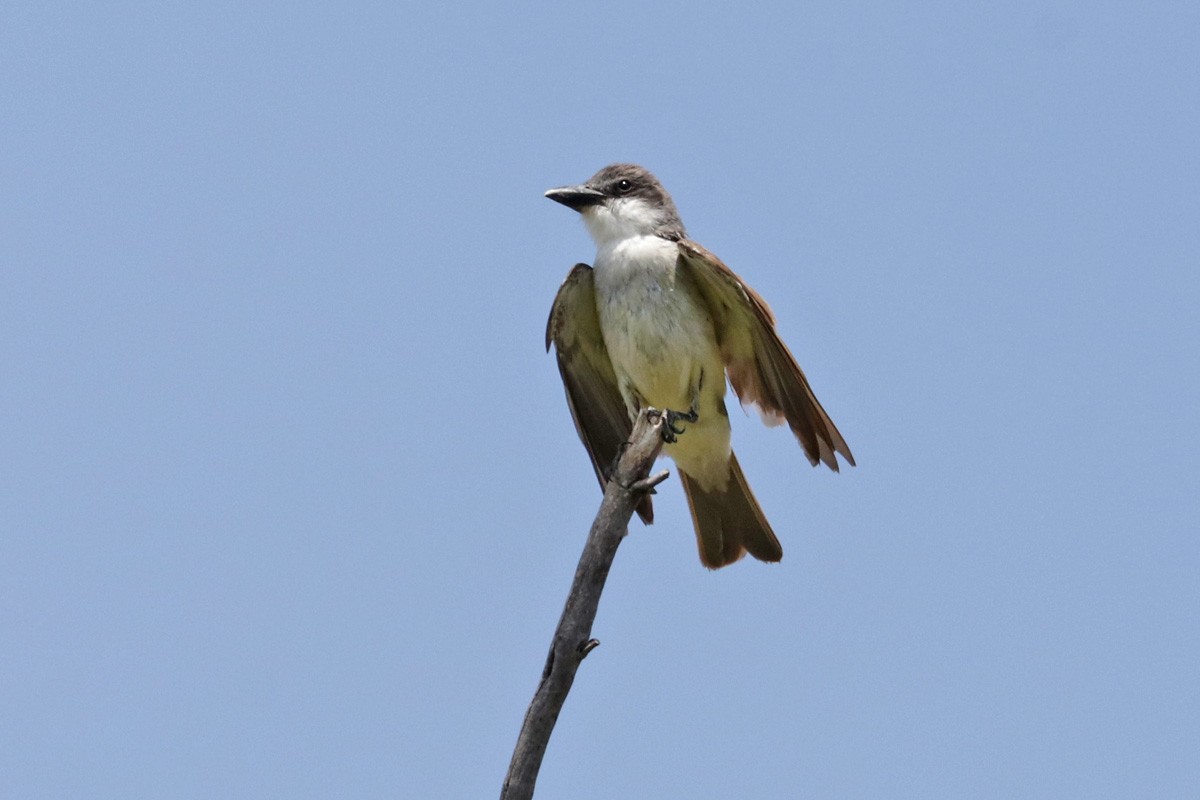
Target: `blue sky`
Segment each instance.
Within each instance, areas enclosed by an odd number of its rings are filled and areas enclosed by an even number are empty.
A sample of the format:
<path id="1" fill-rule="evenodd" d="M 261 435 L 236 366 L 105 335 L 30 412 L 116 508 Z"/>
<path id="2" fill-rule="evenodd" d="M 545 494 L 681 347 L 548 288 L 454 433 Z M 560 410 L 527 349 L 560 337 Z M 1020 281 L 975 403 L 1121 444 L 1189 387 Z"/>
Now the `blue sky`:
<path id="1" fill-rule="evenodd" d="M 746 473 L 786 549 L 783 563 L 702 570 L 678 483 L 663 485 L 654 527 L 632 526 L 609 581 L 594 634 L 604 643 L 585 661 L 542 768 L 539 797 L 1065 798 L 1185 797 L 1200 794 L 1200 516 L 1197 417 L 1200 280 L 1200 13 L 1193 3 L 1013 3 L 1000 4 L 551 5 L 269 4 L 16 4 L 0 18 L 0 419 L 0 795 L 24 798 L 494 797 L 599 496 L 541 337 L 551 298 L 571 265 L 593 255 L 580 221 L 541 194 L 619 159 L 646 164 L 671 189 L 690 232 L 759 290 L 860 463 L 839 475 L 811 469 L 791 436 L 734 413 L 734 442 Z"/>

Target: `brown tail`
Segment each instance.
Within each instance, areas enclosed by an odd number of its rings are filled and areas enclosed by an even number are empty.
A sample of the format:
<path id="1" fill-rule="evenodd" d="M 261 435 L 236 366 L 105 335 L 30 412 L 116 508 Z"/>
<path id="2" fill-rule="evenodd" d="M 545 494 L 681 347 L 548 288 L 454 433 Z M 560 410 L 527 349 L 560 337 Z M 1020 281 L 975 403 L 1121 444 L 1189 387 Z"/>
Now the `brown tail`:
<path id="1" fill-rule="evenodd" d="M 730 478 L 725 491 L 707 492 L 685 473 L 680 470 L 679 475 L 688 500 L 698 541 L 700 560 L 707 568 L 716 569 L 737 561 L 746 552 L 764 562 L 779 562 L 782 557 L 782 548 L 746 482 L 735 456 L 730 454 Z"/>

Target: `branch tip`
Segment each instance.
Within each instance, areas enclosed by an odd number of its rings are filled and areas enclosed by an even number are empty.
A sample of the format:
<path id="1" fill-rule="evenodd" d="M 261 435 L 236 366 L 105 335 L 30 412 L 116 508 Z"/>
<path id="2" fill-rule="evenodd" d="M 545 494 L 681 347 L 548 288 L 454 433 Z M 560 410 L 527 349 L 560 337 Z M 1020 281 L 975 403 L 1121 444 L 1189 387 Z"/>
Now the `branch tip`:
<path id="1" fill-rule="evenodd" d="M 635 482 L 629 487 L 630 491 L 638 493 L 656 494 L 655 487 L 667 479 L 670 473 L 669 470 L 664 470 L 656 474 Z"/>

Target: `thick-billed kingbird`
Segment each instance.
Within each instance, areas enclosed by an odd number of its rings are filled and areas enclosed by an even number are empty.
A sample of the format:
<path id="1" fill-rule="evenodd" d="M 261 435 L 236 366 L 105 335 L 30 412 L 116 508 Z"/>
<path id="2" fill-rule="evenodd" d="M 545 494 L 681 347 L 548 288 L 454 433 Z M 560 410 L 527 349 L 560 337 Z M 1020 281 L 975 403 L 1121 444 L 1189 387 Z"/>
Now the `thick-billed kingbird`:
<path id="1" fill-rule="evenodd" d="M 715 569 L 734 562 L 747 552 L 761 561 L 776 562 L 782 558 L 782 547 L 751 491 L 730 446 L 730 425 L 725 404 L 726 374 L 742 404 L 756 406 L 769 426 L 787 421 L 813 466 L 822 463 L 838 472 L 838 454 L 854 466 L 851 452 L 777 332 L 773 314 L 763 299 L 713 254 L 689 239 L 670 195 L 650 172 L 633 164 L 614 164 L 599 171 L 584 184 L 548 190 L 545 196 L 579 212 L 597 246 L 593 267 L 577 263 L 557 293 L 547 325 L 546 346 L 554 344 L 570 410 L 602 488 L 641 407 L 650 406 L 666 412 L 664 452 L 675 460 L 691 511 L 703 565 Z M 654 517 L 648 495 L 639 504 L 638 514 L 648 525 Z"/>

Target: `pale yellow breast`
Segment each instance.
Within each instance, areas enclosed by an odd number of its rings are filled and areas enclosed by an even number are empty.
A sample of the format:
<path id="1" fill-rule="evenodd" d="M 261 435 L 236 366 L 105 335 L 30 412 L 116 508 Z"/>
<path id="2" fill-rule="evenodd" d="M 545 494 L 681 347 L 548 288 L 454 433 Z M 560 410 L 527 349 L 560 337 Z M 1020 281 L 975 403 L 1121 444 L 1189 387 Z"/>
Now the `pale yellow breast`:
<path id="1" fill-rule="evenodd" d="M 631 238 L 598 253 L 596 263 L 597 302 L 602 334 L 619 381 L 629 383 L 646 403 L 658 407 L 686 411 L 694 401 L 701 375 L 724 388 L 724 376 L 711 318 L 705 306 L 684 283 L 676 281 L 677 244 L 653 236 Z"/>

